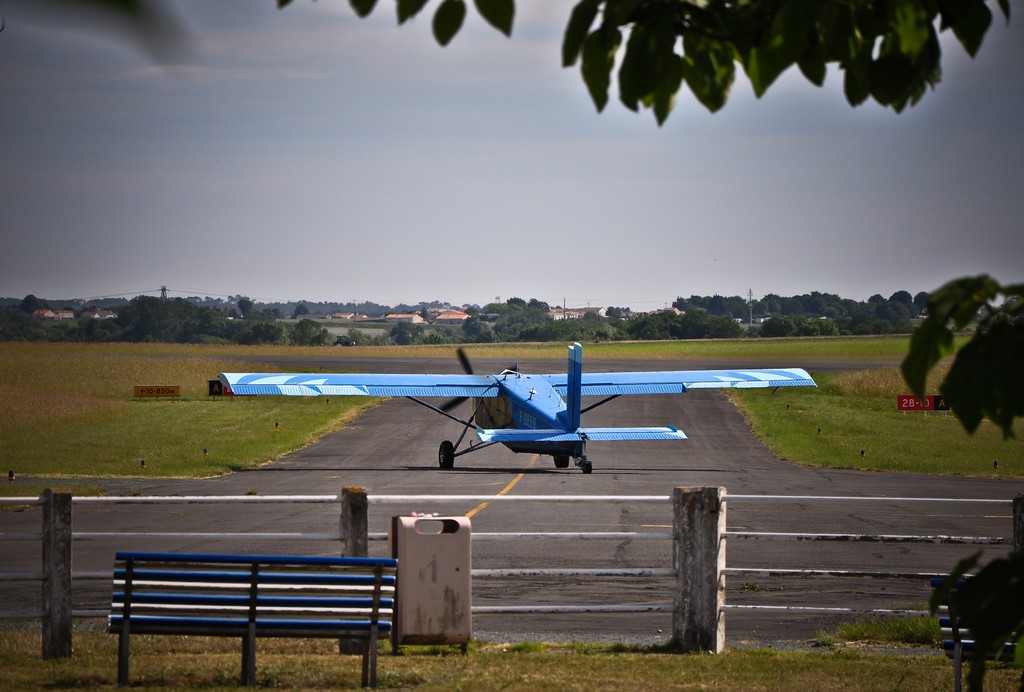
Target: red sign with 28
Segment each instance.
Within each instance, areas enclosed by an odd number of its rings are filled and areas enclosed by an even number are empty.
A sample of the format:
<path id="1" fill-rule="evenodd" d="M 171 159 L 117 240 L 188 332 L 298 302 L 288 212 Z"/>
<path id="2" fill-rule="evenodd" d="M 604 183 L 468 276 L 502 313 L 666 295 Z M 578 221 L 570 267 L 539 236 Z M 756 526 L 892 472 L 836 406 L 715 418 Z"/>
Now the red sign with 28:
<path id="1" fill-rule="evenodd" d="M 932 395 L 921 398 L 916 397 L 912 395 L 897 395 L 897 411 L 943 411 L 950 410 L 940 395 Z"/>

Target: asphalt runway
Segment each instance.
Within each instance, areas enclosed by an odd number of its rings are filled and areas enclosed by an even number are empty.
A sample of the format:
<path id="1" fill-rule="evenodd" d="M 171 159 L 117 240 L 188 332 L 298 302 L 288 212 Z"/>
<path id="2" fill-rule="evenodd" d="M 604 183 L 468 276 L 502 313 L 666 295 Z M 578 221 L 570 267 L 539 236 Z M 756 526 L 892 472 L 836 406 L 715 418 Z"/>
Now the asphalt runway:
<path id="1" fill-rule="evenodd" d="M 348 485 L 365 487 L 370 495 L 670 495 L 675 486 L 722 485 L 730 495 L 765 495 L 1011 499 L 1021 490 L 1021 481 L 828 470 L 801 467 L 777 459 L 757 440 L 738 411 L 717 391 L 693 391 L 677 396 L 623 397 L 584 415 L 586 426 L 675 424 L 687 433 L 689 440 L 590 444 L 594 473 L 555 469 L 550 458 L 515 455 L 500 445 L 457 458 L 453 471 L 437 468 L 437 444 L 458 436 L 461 426 L 405 399 L 389 400 L 363 414 L 348 428 L 328 435 L 315 444 L 256 469 L 207 480 L 135 479 L 112 485 L 113 493 L 155 495 L 335 494 Z M 903 535 L 1011 536 L 1012 530 L 1009 505 L 909 503 L 896 500 L 870 503 L 737 499 L 728 501 L 729 531 Z M 671 504 L 541 503 L 474 502 L 451 505 L 370 506 L 370 532 L 385 532 L 390 516 L 421 512 L 460 515 L 472 512 L 473 531 L 656 531 L 672 527 Z M 337 508 L 318 505 L 265 505 L 243 509 L 219 506 L 75 505 L 75 528 L 79 531 L 331 531 L 337 528 Z M 756 540 L 728 539 L 728 567 L 803 568 L 941 573 L 978 547 L 925 544 Z M 730 574 L 725 595 L 728 604 L 877 608 L 922 608 L 928 597 L 927 580 L 801 578 Z M 647 539 L 475 541 L 472 567 L 671 567 L 671 542 Z M 652 644 L 666 641 L 672 628 L 669 613 L 554 615 L 477 615 L 473 636 L 494 641 L 567 640 Z M 670 604 L 672 587 L 665 578 L 544 578 L 475 581 L 473 605 L 584 604 Z M 836 614 L 727 611 L 726 626 L 728 646 L 803 646 L 844 618 Z M 279 367 L 348 371 L 429 373 L 458 371 L 457 361 L 346 357 L 334 351 L 323 358 L 272 358 Z M 159 546 L 101 540 L 75 543 L 75 570 L 110 570 L 114 549 L 166 549 L 207 552 L 242 549 L 207 539 L 175 539 Z M 676 361 L 585 361 L 584 371 L 798 366 L 802 363 L 743 363 Z M 104 607 L 109 600 L 109 582 L 76 587 L 76 607 Z M 326 541 L 283 548 L 252 541 L 244 548 L 254 551 L 337 553 L 339 547 Z M 18 530 L 38 530 L 37 511 L 4 514 L 3 525 Z M 38 565 L 38 546 L 21 542 L 8 554 L 11 564 Z M 524 359 L 519 368 L 527 372 L 560 372 L 565 361 Z M 475 372 L 495 372 L 514 364 L 480 359 Z M 809 371 L 853 369 L 863 364 L 815 363 Z M 4 587 L 9 596 L 30 601 L 34 595 Z M 374 541 L 371 554 L 385 554 L 385 544 Z M 1007 552 L 1007 547 L 987 548 L 991 556 Z M 779 404 L 785 405 L 785 389 L 779 389 Z"/>

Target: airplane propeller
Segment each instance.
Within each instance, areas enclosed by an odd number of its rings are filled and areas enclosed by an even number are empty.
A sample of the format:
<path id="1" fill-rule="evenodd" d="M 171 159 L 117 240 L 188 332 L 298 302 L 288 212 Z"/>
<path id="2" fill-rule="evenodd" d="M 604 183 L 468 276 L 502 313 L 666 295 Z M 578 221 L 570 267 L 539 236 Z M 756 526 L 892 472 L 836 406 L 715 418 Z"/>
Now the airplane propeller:
<path id="1" fill-rule="evenodd" d="M 475 374 L 472 365 L 464 349 L 460 347 L 457 350 L 457 357 L 465 373 L 469 375 Z M 467 400 L 467 397 L 458 397 L 450 400 L 438 408 L 447 413 Z"/>
<path id="2" fill-rule="evenodd" d="M 474 374 L 473 368 L 465 351 L 462 347 L 457 349 L 457 355 L 465 373 L 470 375 Z"/>

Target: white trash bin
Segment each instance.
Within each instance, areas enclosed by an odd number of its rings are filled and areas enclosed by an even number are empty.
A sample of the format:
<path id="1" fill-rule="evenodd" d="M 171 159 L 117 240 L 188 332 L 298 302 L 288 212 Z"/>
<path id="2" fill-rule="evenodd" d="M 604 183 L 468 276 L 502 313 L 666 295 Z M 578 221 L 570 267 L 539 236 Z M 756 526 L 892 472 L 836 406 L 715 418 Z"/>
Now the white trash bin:
<path id="1" fill-rule="evenodd" d="M 392 517 L 388 540 L 390 555 L 398 559 L 396 603 L 392 633 L 393 644 L 467 644 L 472 636 L 471 595 L 471 523 L 468 517 Z"/>

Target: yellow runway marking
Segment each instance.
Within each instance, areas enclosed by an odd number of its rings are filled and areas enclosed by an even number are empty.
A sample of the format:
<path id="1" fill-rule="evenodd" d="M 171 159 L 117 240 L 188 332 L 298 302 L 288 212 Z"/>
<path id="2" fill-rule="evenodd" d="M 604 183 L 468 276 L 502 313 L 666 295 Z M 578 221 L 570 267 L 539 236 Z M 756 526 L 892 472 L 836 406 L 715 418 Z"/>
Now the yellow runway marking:
<path id="1" fill-rule="evenodd" d="M 519 473 L 514 479 L 505 486 L 497 495 L 500 496 L 507 494 L 525 475 L 525 473 Z M 466 513 L 466 518 L 471 518 L 488 507 L 489 503 L 485 502 Z M 534 454 L 532 457 L 528 465 L 531 466 L 539 459 L 539 455 Z"/>

